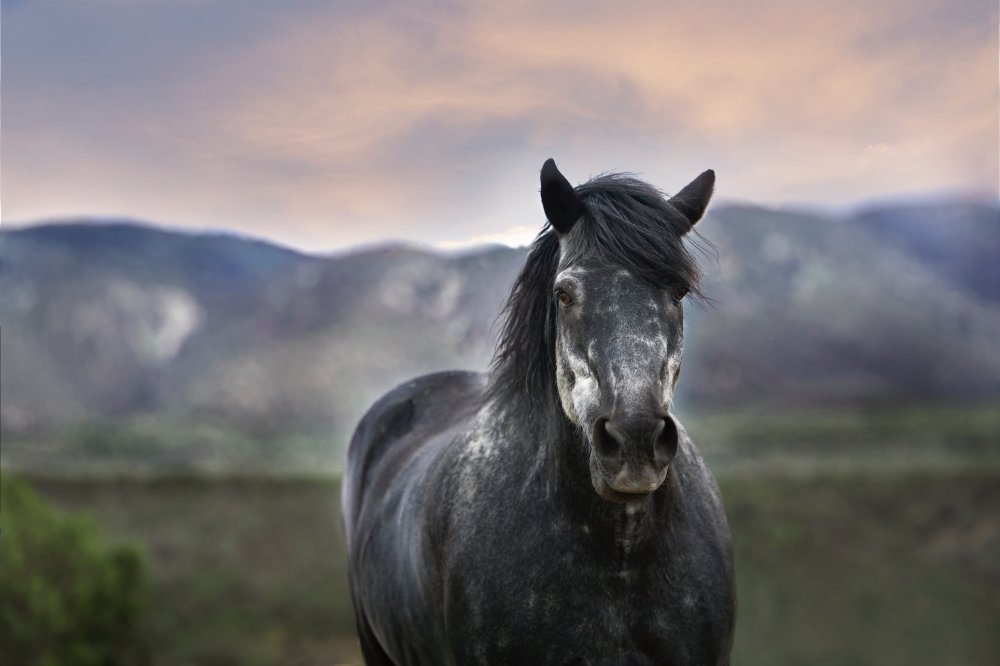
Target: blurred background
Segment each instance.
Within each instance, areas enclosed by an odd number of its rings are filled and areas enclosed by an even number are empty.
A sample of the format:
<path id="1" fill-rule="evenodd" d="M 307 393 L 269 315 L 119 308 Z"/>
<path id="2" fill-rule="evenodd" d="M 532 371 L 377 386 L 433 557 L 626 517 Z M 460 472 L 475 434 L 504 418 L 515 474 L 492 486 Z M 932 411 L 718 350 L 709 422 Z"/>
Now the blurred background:
<path id="1" fill-rule="evenodd" d="M 998 205 L 998 9 L 995 0 L 773 1 L 410 3 L 120 0 L 2 2 L 2 229 L 0 233 L 0 633 L 3 664 L 360 664 L 348 594 L 337 496 L 346 443 L 361 412 L 380 394 L 412 375 L 443 368 L 487 368 L 500 307 L 532 237 L 543 227 L 536 174 L 548 156 L 577 184 L 604 171 L 629 171 L 672 193 L 708 167 L 718 172 L 716 199 L 698 228 L 710 304 L 687 306 L 687 353 L 675 409 L 719 478 L 734 536 L 740 602 L 734 664 L 997 664 L 1000 659 L 1000 213 Z"/>

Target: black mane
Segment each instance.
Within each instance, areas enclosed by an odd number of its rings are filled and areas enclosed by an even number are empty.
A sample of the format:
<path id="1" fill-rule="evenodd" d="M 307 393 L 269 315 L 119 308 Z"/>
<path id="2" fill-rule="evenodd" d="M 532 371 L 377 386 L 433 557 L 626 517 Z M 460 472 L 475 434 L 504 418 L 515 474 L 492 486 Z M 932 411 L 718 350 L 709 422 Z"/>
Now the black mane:
<path id="1" fill-rule="evenodd" d="M 650 185 L 627 174 L 605 174 L 575 188 L 585 207 L 584 215 L 573 228 L 576 251 L 615 267 L 623 268 L 660 288 L 672 291 L 678 298 L 689 292 L 701 298 L 701 272 L 684 242 L 684 237 L 691 229 L 691 223 L 669 203 L 665 195 Z M 558 236 L 548 224 L 532 244 L 524 266 L 516 279 L 503 311 L 503 322 L 492 364 L 487 399 L 520 396 L 533 408 L 555 407 L 559 402 L 555 389 L 555 309 L 552 289 L 560 252 Z"/>

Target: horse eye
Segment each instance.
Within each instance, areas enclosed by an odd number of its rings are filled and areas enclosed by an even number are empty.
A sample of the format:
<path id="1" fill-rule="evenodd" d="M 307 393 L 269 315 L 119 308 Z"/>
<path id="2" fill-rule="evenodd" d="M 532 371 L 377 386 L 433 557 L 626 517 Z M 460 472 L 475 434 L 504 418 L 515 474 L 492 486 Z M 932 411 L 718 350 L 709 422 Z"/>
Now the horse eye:
<path id="1" fill-rule="evenodd" d="M 572 297 L 565 291 L 560 290 L 556 294 L 557 299 L 559 303 L 563 306 L 567 306 L 572 305 L 573 301 Z"/>
<path id="2" fill-rule="evenodd" d="M 677 291 L 674 296 L 673 300 L 679 304 L 688 293 L 688 289 L 684 288 Z"/>

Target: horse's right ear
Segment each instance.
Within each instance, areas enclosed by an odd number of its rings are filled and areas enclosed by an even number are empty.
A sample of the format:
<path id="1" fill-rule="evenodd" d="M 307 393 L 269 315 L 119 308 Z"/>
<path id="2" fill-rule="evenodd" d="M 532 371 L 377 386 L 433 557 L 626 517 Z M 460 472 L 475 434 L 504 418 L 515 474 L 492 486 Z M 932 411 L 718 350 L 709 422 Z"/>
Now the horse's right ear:
<path id="1" fill-rule="evenodd" d="M 684 215 L 692 227 L 700 220 L 704 213 L 713 192 L 715 180 L 715 173 L 710 168 L 702 173 L 678 193 L 668 200 L 676 209 Z"/>
<path id="2" fill-rule="evenodd" d="M 540 176 L 541 188 L 540 192 L 544 211 L 549 222 L 558 233 L 563 234 L 569 232 L 584 212 L 583 205 L 573 187 L 559 171 L 553 159 L 549 158 L 543 165 Z"/>

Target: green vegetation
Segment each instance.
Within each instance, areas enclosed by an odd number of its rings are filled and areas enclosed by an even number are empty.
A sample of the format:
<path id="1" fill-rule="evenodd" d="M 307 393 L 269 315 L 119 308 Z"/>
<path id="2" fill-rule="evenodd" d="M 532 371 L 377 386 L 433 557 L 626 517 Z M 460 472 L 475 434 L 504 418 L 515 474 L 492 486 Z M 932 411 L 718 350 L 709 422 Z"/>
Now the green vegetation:
<path id="1" fill-rule="evenodd" d="M 139 539 L 151 557 L 151 604 L 146 616 L 157 665 L 202 664 L 245 666 L 285 664 L 323 664 L 358 661 L 346 575 L 346 555 L 339 522 L 339 483 L 329 478 L 276 478 L 181 476 L 148 478 L 127 477 L 95 479 L 73 478 L 31 478 L 31 484 L 57 505 L 94 516 L 112 539 Z"/>
<path id="2" fill-rule="evenodd" d="M 101 666 L 145 663 L 148 658 L 140 619 L 145 605 L 144 560 L 135 546 L 106 546 L 94 527 L 81 519 L 63 517 L 44 502 L 21 480 L 5 478 L 0 483 L 0 526 L 2 533 L 0 550 L 0 659 L 4 664 Z"/>

